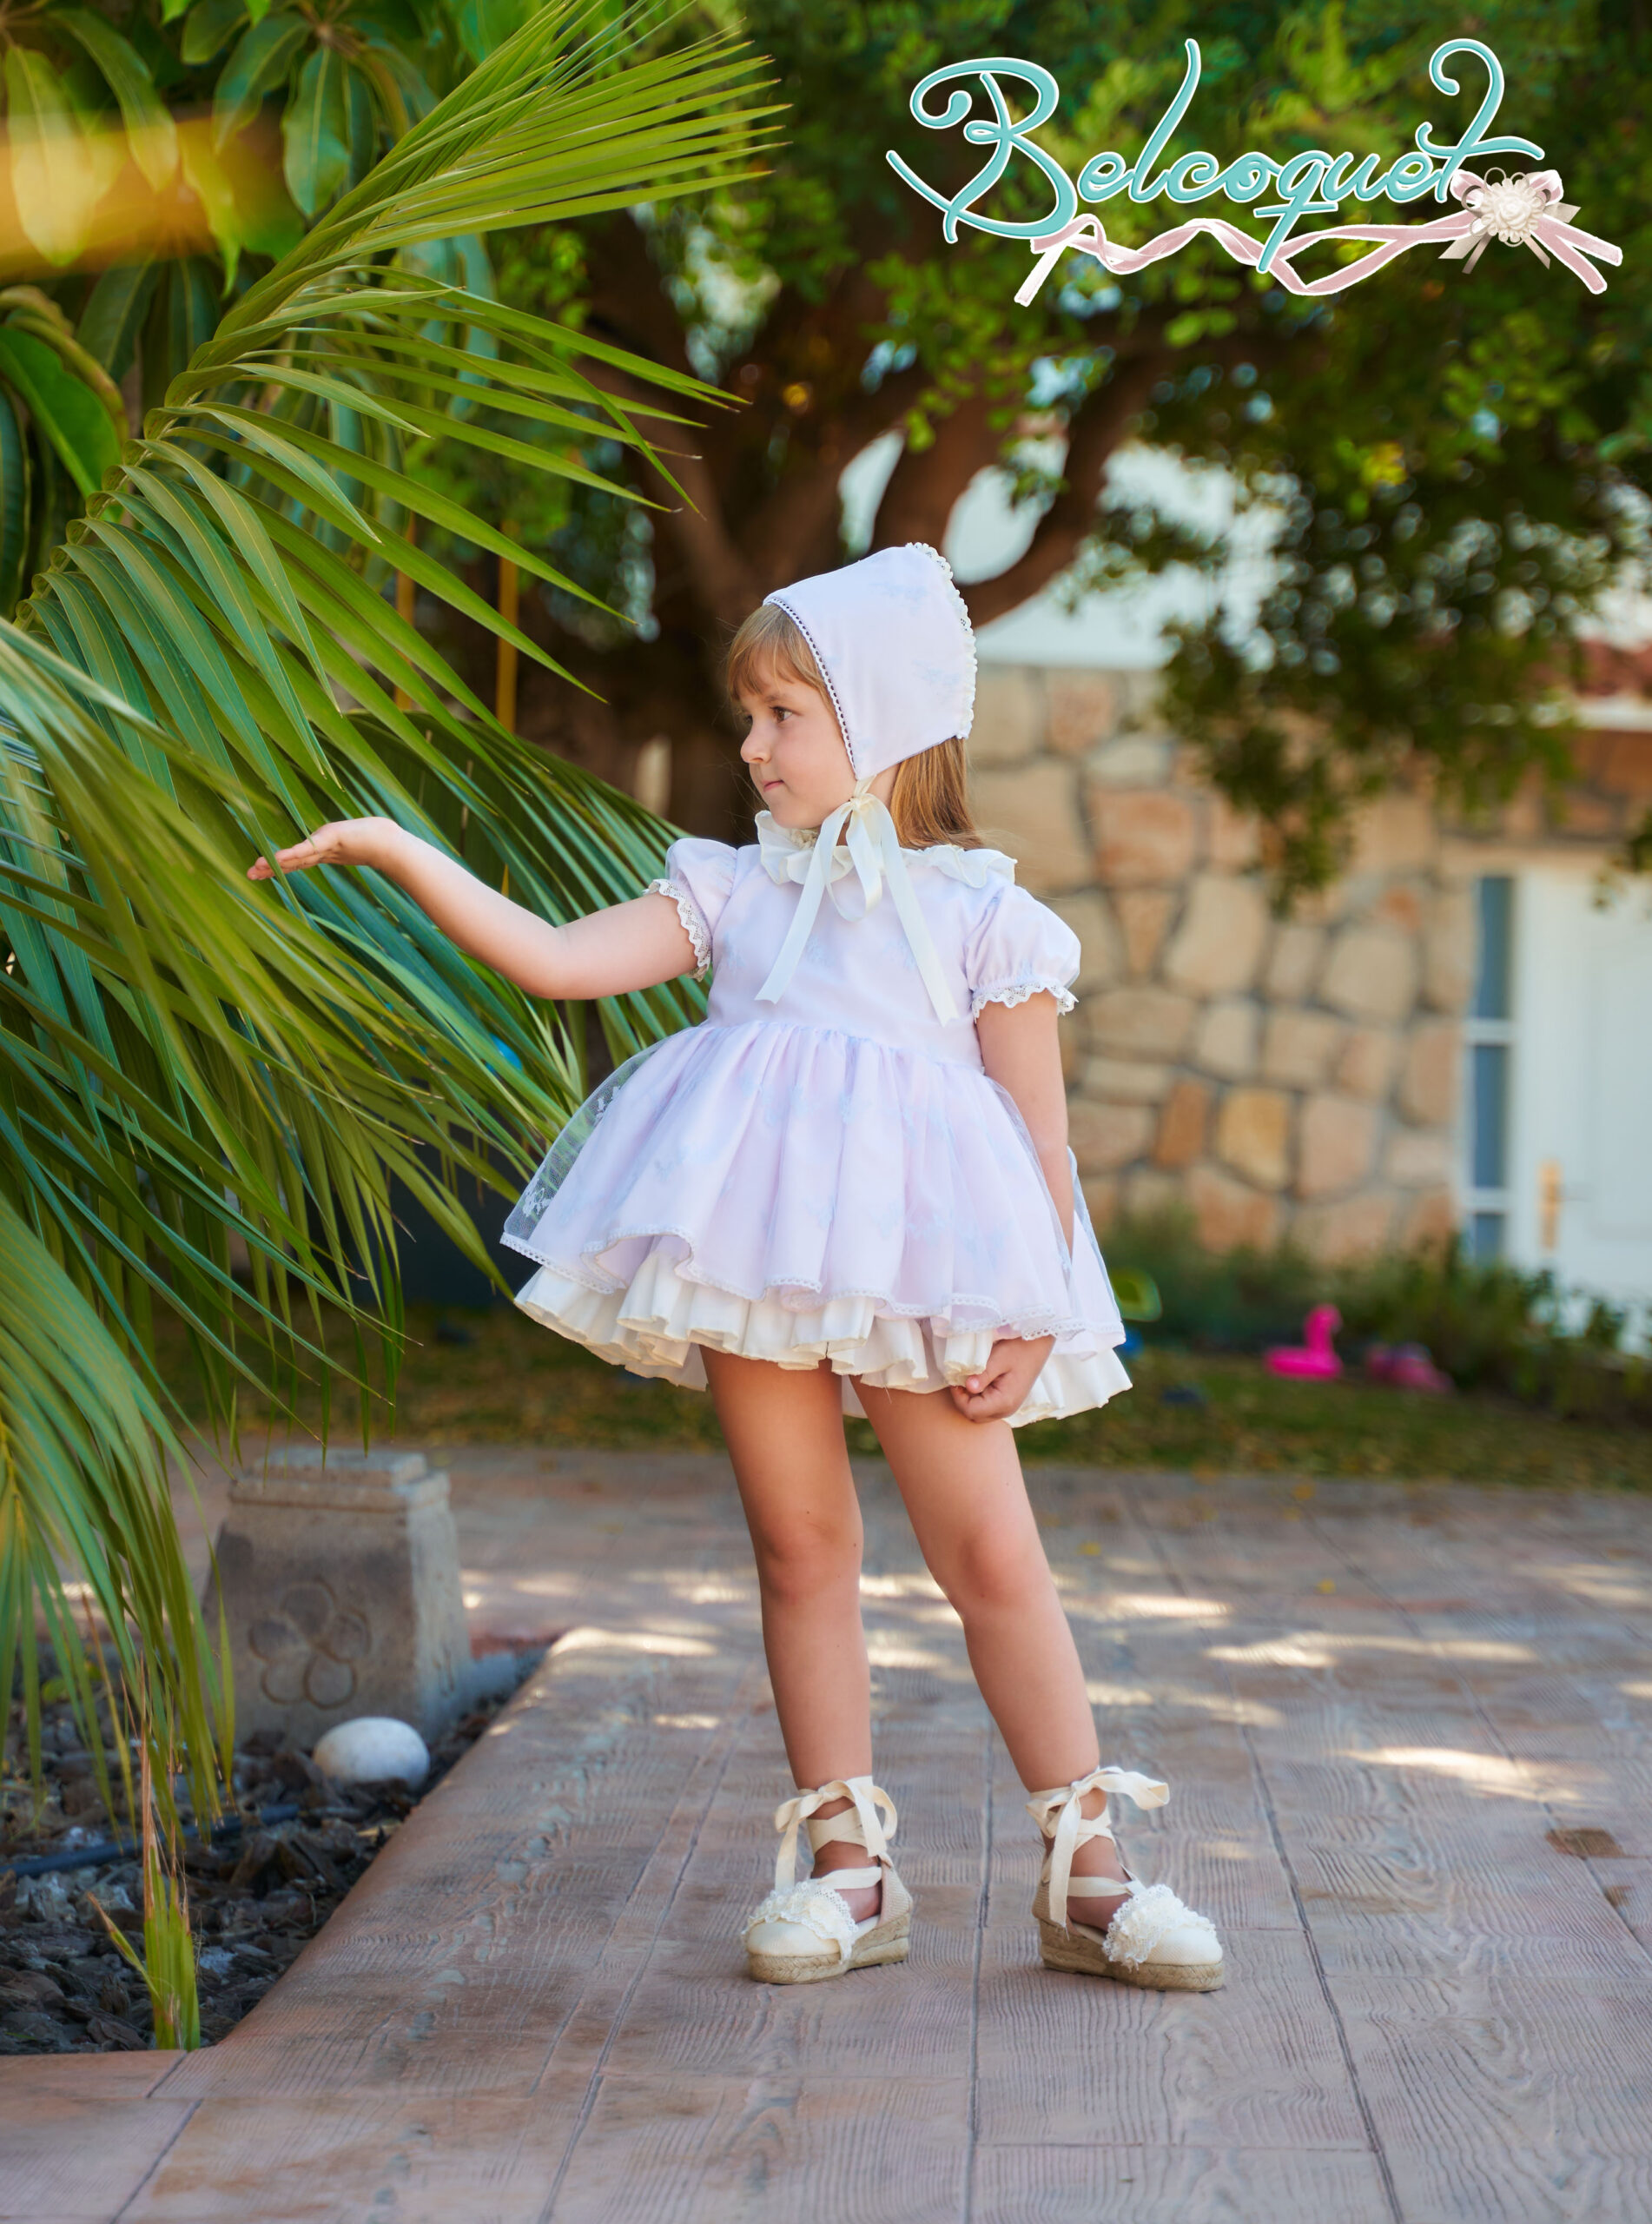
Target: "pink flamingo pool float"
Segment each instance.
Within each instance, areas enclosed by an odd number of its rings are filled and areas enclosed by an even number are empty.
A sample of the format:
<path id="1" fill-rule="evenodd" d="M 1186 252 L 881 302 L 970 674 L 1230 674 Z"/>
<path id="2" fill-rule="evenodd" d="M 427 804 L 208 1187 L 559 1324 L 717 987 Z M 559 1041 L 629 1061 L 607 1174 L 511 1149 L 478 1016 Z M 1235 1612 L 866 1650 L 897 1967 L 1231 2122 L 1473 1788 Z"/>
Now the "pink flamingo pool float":
<path id="1" fill-rule="evenodd" d="M 1265 1353 L 1265 1365 L 1274 1373 L 1286 1377 L 1326 1380 L 1339 1376 L 1343 1365 L 1332 1346 L 1332 1334 L 1342 1325 L 1338 1311 L 1329 1304 L 1314 1307 L 1304 1323 L 1304 1344 L 1299 1347 L 1273 1347 Z"/>

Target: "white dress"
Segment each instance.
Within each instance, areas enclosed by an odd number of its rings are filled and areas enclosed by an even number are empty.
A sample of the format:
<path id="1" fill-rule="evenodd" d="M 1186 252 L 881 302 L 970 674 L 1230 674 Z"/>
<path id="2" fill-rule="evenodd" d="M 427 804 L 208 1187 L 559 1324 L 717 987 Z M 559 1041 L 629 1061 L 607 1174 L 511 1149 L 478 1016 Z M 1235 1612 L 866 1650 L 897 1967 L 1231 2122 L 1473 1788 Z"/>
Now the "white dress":
<path id="1" fill-rule="evenodd" d="M 1051 1354 L 1011 1421 L 1018 1425 L 1096 1407 L 1130 1384 L 1115 1351 L 1125 1333 L 1075 1177 L 1072 1256 L 1028 1132 L 1011 1097 L 985 1074 L 974 1019 L 988 1001 L 1015 1004 L 1044 990 L 1070 1009 L 1080 944 L 1066 923 L 1014 883 L 1014 862 L 998 851 L 941 846 L 902 856 L 959 1016 L 940 1020 L 889 896 L 870 909 L 842 860 L 790 982 L 776 1003 L 756 1001 L 793 917 L 815 836 L 777 829 L 764 812 L 755 846 L 687 837 L 671 845 L 663 881 L 712 981 L 707 1018 L 626 1061 L 565 1127 L 509 1216 L 503 1240 L 538 1263 L 515 1301 L 532 1317 L 634 1373 L 704 1389 L 703 1345 L 803 1368 L 826 1360 L 843 1380 L 843 1409 L 861 1413 L 853 1377 L 884 1388 L 936 1389 L 980 1369 L 999 1338 L 1054 1336 Z"/>

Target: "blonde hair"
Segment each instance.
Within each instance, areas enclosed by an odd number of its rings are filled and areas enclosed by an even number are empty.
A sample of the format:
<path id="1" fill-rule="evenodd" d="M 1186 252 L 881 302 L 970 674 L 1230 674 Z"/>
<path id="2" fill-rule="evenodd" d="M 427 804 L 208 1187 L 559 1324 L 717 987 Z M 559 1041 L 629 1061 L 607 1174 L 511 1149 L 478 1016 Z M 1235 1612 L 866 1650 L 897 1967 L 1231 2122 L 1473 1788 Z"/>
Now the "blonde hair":
<path id="1" fill-rule="evenodd" d="M 897 764 L 889 807 L 901 844 L 915 851 L 948 843 L 964 849 L 982 846 L 969 809 L 965 744 L 955 736 L 909 757 Z M 731 709 L 737 711 L 740 695 L 757 692 L 764 678 L 773 677 L 809 686 L 836 712 L 830 694 L 805 637 L 788 613 L 777 604 L 763 604 L 743 621 L 730 641 L 725 657 L 725 685 Z"/>

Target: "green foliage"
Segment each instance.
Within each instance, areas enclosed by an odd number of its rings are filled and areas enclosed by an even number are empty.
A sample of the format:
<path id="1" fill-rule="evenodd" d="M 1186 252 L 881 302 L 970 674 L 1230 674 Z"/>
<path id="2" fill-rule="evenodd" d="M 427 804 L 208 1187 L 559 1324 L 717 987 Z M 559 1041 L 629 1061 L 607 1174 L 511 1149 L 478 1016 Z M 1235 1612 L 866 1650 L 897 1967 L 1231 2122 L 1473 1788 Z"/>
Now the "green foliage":
<path id="1" fill-rule="evenodd" d="M 1100 1408 L 1017 1431 L 1017 1449 L 1031 1470 L 1040 1461 L 1125 1470 L 1192 1469 L 1206 1483 L 1230 1473 L 1457 1478 L 1506 1485 L 1652 1488 L 1652 1428 L 1556 1416 L 1488 1392 L 1436 1399 L 1364 1383 L 1358 1368 L 1338 1381 L 1279 1383 L 1251 1353 L 1191 1353 L 1149 1334 L 1148 1342 L 1125 1362 L 1133 1387 Z M 435 1446 L 532 1444 L 550 1455 L 594 1446 L 659 1453 L 724 1450 L 710 1398 L 664 1382 L 630 1379 L 593 1354 L 547 1332 L 509 1303 L 465 1309 L 410 1303 L 406 1355 L 398 1387 L 398 1426 L 412 1441 Z M 849 1420 L 849 1447 L 857 1458 L 879 1456 L 869 1423 Z M 347 1346 L 347 1324 L 334 1316 L 328 1334 Z M 1199 1389 L 1203 1404 L 1162 1393 Z M 470 1333 L 464 1345 L 449 1340 L 460 1322 Z"/>
<path id="2" fill-rule="evenodd" d="M 702 189 L 742 174 L 764 136 L 750 81 L 758 60 L 727 37 L 670 57 L 627 56 L 590 11 L 568 0 L 541 10 L 439 104 L 273 269 L 244 283 L 50 554 L 0 645 L 0 1686 L 20 1650 L 30 1690 L 37 1598 L 83 1711 L 92 1698 L 64 1588 L 65 1567 L 84 1577 L 128 1675 L 147 1662 L 156 1710 L 187 1755 L 197 1814 L 210 1813 L 212 1751 L 229 1726 L 169 1512 L 166 1466 L 177 1394 L 154 1357 L 157 1315 L 182 1324 L 216 1426 L 235 1448 L 240 1386 L 267 1391 L 290 1413 L 301 1381 L 336 1371 L 317 1327 L 328 1306 L 347 1318 L 358 1374 L 378 1344 L 393 1385 L 400 1320 L 390 1197 L 398 1179 L 480 1266 L 486 1255 L 453 1189 L 460 1168 L 506 1193 L 585 1089 L 584 1010 L 539 1004 L 464 957 L 399 890 L 367 872 L 249 883 L 246 865 L 330 817 L 383 812 L 446 846 L 548 917 L 577 916 L 631 893 L 658 868 L 666 831 L 625 797 L 513 739 L 380 592 L 395 570 L 557 668 L 408 537 L 412 519 L 510 546 L 492 527 L 462 520 L 407 460 L 438 427 L 553 478 L 606 486 L 580 459 L 595 435 L 648 455 L 649 442 L 587 374 L 592 361 L 623 371 L 667 420 L 712 394 L 697 381 L 470 289 L 432 252 L 454 238 Z M 657 1038 L 704 1003 L 681 983 L 599 1007 L 616 1056 Z M 193 328 L 202 301 L 185 265 L 150 298 Z M 556 435 L 533 449 L 488 427 L 528 412 Z M 129 295 L 105 320 L 130 330 L 139 312 Z"/>
<path id="3" fill-rule="evenodd" d="M 1384 1257 L 1347 1276 L 1339 1300 L 1349 1334 L 1391 1341 L 1420 1340 L 1459 1387 L 1497 1389 L 1563 1414 L 1652 1420 L 1652 1378 L 1644 1358 L 1626 1348 L 1637 1325 L 1635 1308 L 1563 1287 L 1549 1270 L 1523 1270 L 1501 1260 L 1471 1261 L 1454 1241 L 1441 1254 Z"/>
<path id="4" fill-rule="evenodd" d="M 1505 800 L 1530 773 L 1557 790 L 1571 765 L 1565 688 L 1582 676 L 1576 628 L 1611 583 L 1643 578 L 1648 510 L 1642 361 L 1648 320 L 1645 199 L 1627 140 L 1625 88 L 1643 81 L 1652 56 L 1639 20 L 1583 4 L 1543 12 L 1513 5 L 1482 10 L 1474 27 L 1504 61 L 1510 89 L 1498 122 L 1542 143 L 1586 225 L 1623 246 L 1624 261 L 1600 297 L 1521 250 L 1488 251 L 1471 277 L 1421 251 L 1328 302 L 1300 302 L 1239 275 L 1213 247 L 1190 248 L 1161 279 L 1096 287 L 1121 321 L 1153 318 L 1174 288 L 1234 307 L 1222 334 L 1173 321 L 1163 334 L 1175 351 L 1151 393 L 1142 430 L 1189 459 L 1225 464 L 1239 479 L 1240 509 L 1269 516 L 1277 573 L 1249 633 L 1229 611 L 1175 627 L 1168 714 L 1199 748 L 1215 784 L 1265 820 L 1280 895 L 1322 884 L 1344 864 L 1354 808 L 1400 777 L 1426 773 L 1441 804 L 1476 816 Z M 1444 102 L 1426 88 L 1425 57 L 1444 32 L 1434 10 L 1351 3 L 1280 12 L 1269 45 L 1251 51 L 1202 116 L 1197 143 L 1230 153 L 1253 143 L 1282 156 L 1307 146 L 1400 149 L 1424 113 L 1448 136 L 1472 113 L 1480 80 Z M 1166 520 L 1107 511 L 1105 537 L 1153 569 L 1191 553 Z M 1222 556 L 1226 533 L 1196 562 Z"/>
<path id="5" fill-rule="evenodd" d="M 1563 1416 L 1652 1423 L 1652 1372 L 1636 1346 L 1649 1323 L 1632 1307 L 1562 1287 L 1551 1272 L 1469 1258 L 1456 1241 L 1437 1248 L 1382 1254 L 1336 1268 L 1319 1263 L 1290 1243 L 1213 1253 L 1199 1242 L 1189 1215 L 1183 1212 L 1120 1221 L 1107 1234 L 1109 1270 L 1149 1273 L 1159 1287 L 1164 1309 L 1148 1340 L 1203 1352 L 1259 1351 L 1270 1344 L 1298 1342 L 1305 1315 L 1315 1303 L 1333 1302 L 1343 1317 L 1338 1347 L 1352 1365 L 1368 1343 L 1420 1343 L 1460 1389 L 1501 1393 Z"/>
<path id="6" fill-rule="evenodd" d="M 1241 595 L 1180 632 L 1168 707 L 1221 789 L 1265 821 L 1281 894 L 1319 882 L 1341 863 L 1353 807 L 1399 778 L 1431 779 L 1444 808 L 1486 809 L 1529 774 L 1559 782 L 1571 761 L 1563 702 L 1578 626 L 1614 578 L 1639 576 L 1652 471 L 1648 161 L 1635 120 L 1652 65 L 1652 29 L 1636 10 L 1490 0 L 1471 24 L 1507 69 L 1502 127 L 1542 143 L 1587 227 L 1621 244 L 1625 259 L 1597 297 L 1557 265 L 1493 242 L 1472 274 L 1418 249 L 1338 299 L 1298 301 L 1203 241 L 1122 281 L 1070 252 L 1026 308 L 1013 299 L 1030 265 L 1027 245 L 961 228 L 956 242 L 884 159 L 891 148 L 939 190 L 957 190 L 981 167 L 981 149 L 912 119 L 908 96 L 925 70 L 975 55 L 1031 56 L 1058 76 L 1062 105 L 1038 137 L 1073 175 L 1100 148 L 1140 150 L 1180 79 L 1185 36 L 1199 38 L 1206 68 L 1194 105 L 1164 158 L 1203 146 L 1224 159 L 1254 146 L 1283 161 L 1310 147 L 1398 154 L 1424 119 L 1447 138 L 1472 117 L 1483 81 L 1466 62 L 1457 96 L 1428 85 L 1428 55 L 1456 26 L 1418 1 L 1107 7 L 748 0 L 742 19 L 779 69 L 788 144 L 771 172 L 738 189 L 646 214 L 646 258 L 590 258 L 606 330 L 730 383 L 752 407 L 703 447 L 711 523 L 764 586 L 846 554 L 830 527 L 843 463 L 884 431 L 904 447 L 874 536 L 931 538 L 982 467 L 1001 466 L 1034 524 L 1020 594 L 1045 584 L 1080 608 L 1090 589 L 1187 564 L 1214 579 L 1241 530 L 1274 532 L 1280 573 L 1252 627 Z M 1234 474 L 1240 515 L 1213 536 L 1107 483 L 1107 460 L 1133 438 Z M 675 640 L 738 619 L 702 578 L 686 532 L 657 552 L 658 653 L 600 648 L 659 674 L 645 714 L 681 679 Z M 571 488 L 569 518 L 550 522 L 565 567 L 616 604 L 638 558 L 604 498 Z M 1018 157 L 976 210 L 1023 222 L 1048 212 L 1049 188 Z M 1172 204 L 1119 196 L 1097 209 L 1112 238 L 1138 243 L 1172 219 Z M 710 683 L 682 726 L 716 724 Z M 971 602 L 997 616 L 991 581 L 974 581 Z M 1346 203 L 1343 216 L 1431 214 Z M 988 106 L 979 83 L 956 82 L 980 116 Z M 1004 81 L 1013 111 L 1025 113 L 1026 89 Z M 575 614 L 556 612 L 575 648 Z"/>
<path id="7" fill-rule="evenodd" d="M 561 565 L 559 536 L 575 512 L 569 481 L 522 467 L 513 457 L 438 434 L 418 449 L 420 473 L 464 515 L 512 524 L 521 542 Z M 571 225 L 494 236 L 488 242 L 486 261 L 468 280 L 473 290 L 492 290 L 514 309 L 579 331 L 585 328 L 590 272 L 578 229 Z M 484 400 L 479 421 L 485 428 L 538 447 L 554 446 L 558 430 L 552 422 L 489 411 Z M 482 549 L 462 526 L 453 532 L 433 526 L 425 539 L 429 552 L 445 564 L 462 566 L 478 559 Z M 636 503 L 591 489 L 585 494 L 585 512 L 643 519 Z M 623 448 L 595 440 L 586 451 L 589 462 L 608 473 L 624 459 Z M 561 607 L 590 609 L 575 595 L 553 589 Z M 454 406 L 472 412 L 478 403 L 456 400 Z M 456 243 L 450 249 L 457 261 L 468 243 Z"/>
<path id="8" fill-rule="evenodd" d="M 3 85 L 11 192 L 23 234 L 48 263 L 61 268 L 79 255 L 99 222 L 142 186 L 159 194 L 182 188 L 200 204 L 231 283 L 241 252 L 278 255 L 311 220 L 358 183 L 409 128 L 535 13 L 539 0 L 137 0 L 117 23 L 95 6 L 42 0 L 7 12 Z M 584 12 L 587 35 L 645 34 L 657 7 L 598 0 Z M 270 177 L 269 153 L 278 146 L 278 177 Z"/>
<path id="9" fill-rule="evenodd" d="M 294 210 L 310 217 L 366 172 L 478 55 L 463 43 L 454 15 L 435 1 L 381 0 L 316 7 L 257 0 L 195 0 L 195 5 L 139 6 L 120 28 L 94 8 L 46 3 L 13 14 L 8 22 L 5 87 L 12 191 L 23 233 L 50 264 L 72 261 L 112 197 L 132 190 L 126 164 L 155 193 L 181 183 L 199 200 L 228 268 L 245 246 L 271 247 L 270 226 L 294 232 Z M 283 136 L 285 222 L 240 141 L 268 107 Z M 211 109 L 211 134 L 179 130 L 172 115 Z"/>
<path id="10" fill-rule="evenodd" d="M 121 445 L 129 430 L 120 393 L 95 354 L 78 337 L 63 309 L 37 287 L 21 285 L 0 288 L 0 614 L 10 612 L 30 578 L 60 538 L 69 519 L 120 460 Z"/>
<path id="11" fill-rule="evenodd" d="M 143 1878 L 143 1952 L 140 1955 L 94 1897 L 92 1901 L 115 1946 L 143 1982 L 150 1998 L 155 2049 L 192 2050 L 201 2046 L 197 1963 L 171 1786 L 181 1758 L 169 1724 L 157 1727 L 146 1677 L 142 1715 L 139 1811 Z"/>
<path id="12" fill-rule="evenodd" d="M 1184 1210 L 1116 1221 L 1106 1233 L 1104 1243 L 1110 1275 L 1149 1275 L 1157 1289 L 1161 1307 L 1148 1340 L 1206 1350 L 1259 1350 L 1268 1343 L 1297 1340 L 1305 1313 L 1325 1295 L 1326 1273 L 1308 1254 L 1289 1242 L 1266 1250 L 1247 1246 L 1217 1253 L 1199 1243 L 1190 1213 Z"/>

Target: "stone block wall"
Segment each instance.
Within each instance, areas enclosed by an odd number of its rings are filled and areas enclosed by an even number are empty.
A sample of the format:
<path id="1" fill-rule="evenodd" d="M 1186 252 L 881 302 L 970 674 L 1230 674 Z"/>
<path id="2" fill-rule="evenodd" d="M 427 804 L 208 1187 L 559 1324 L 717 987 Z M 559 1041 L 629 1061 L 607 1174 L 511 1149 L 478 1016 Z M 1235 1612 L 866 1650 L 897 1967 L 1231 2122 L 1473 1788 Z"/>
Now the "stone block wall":
<path id="1" fill-rule="evenodd" d="M 1156 674 L 983 665 L 970 744 L 975 814 L 985 838 L 1018 858 L 1018 878 L 1072 924 L 1084 950 L 1077 1009 L 1063 1024 L 1072 1141 L 1091 1212 L 1100 1228 L 1118 1215 L 1185 1201 L 1208 1244 L 1269 1243 L 1285 1233 L 1328 1258 L 1436 1237 L 1453 1224 L 1460 1020 L 1471 986 L 1471 888 L 1424 802 L 1400 794 L 1365 813 L 1349 875 L 1284 921 L 1271 915 L 1254 826 L 1199 783 L 1192 755 L 1155 717 Z"/>

